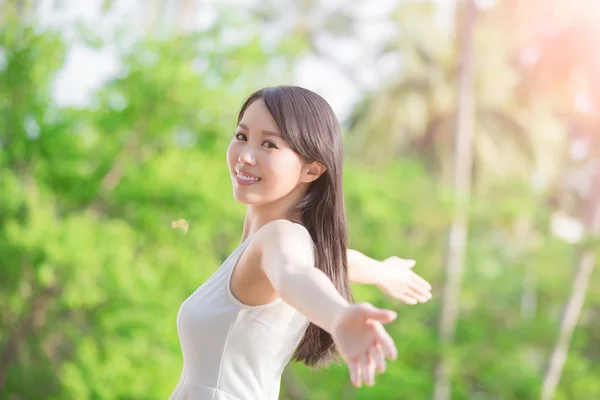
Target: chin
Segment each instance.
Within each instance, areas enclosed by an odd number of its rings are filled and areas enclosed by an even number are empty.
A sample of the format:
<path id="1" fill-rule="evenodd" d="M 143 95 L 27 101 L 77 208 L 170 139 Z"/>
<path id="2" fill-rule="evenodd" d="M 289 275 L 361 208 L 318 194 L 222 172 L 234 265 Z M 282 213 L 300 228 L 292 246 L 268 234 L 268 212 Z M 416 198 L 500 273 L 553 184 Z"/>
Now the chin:
<path id="1" fill-rule="evenodd" d="M 266 203 L 262 196 L 254 193 L 241 193 L 234 188 L 233 195 L 234 199 L 238 202 L 242 204 L 249 205 L 258 205 Z"/>

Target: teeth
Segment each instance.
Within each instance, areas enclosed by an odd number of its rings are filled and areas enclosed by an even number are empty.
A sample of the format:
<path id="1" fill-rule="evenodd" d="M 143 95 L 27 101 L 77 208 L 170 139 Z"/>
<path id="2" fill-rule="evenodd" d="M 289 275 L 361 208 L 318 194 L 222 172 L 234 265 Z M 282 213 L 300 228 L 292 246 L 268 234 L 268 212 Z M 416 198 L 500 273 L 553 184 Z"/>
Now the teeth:
<path id="1" fill-rule="evenodd" d="M 238 173 L 237 176 L 239 178 L 243 180 L 252 181 L 257 181 L 260 179 L 258 178 L 252 177 L 241 175 L 243 174 Z"/>

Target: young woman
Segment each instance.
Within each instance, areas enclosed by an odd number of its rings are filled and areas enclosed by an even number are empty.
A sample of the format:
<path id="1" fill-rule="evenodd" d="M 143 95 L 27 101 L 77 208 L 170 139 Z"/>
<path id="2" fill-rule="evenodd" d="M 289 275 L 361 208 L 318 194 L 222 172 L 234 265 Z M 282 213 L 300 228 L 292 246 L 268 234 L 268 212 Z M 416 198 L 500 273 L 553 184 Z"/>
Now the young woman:
<path id="1" fill-rule="evenodd" d="M 393 311 L 378 309 L 367 303 L 353 304 L 349 281 L 378 284 L 385 292 L 410 304 L 427 301 L 431 297 L 429 284 L 408 269 L 410 263 L 397 258 L 381 263 L 347 248 L 346 218 L 342 190 L 342 145 L 338 122 L 328 103 L 315 93 L 299 87 L 281 86 L 256 91 L 244 102 L 238 117 L 238 124 L 227 152 L 227 160 L 233 183 L 233 194 L 236 200 L 248 206 L 240 244 L 215 273 L 181 305 L 177 321 L 184 362 L 181 379 L 170 399 L 253 400 L 278 398 L 282 371 L 292 358 L 311 367 L 320 367 L 335 361 L 337 352 L 347 364 L 353 385 L 373 384 L 376 370 L 383 372 L 386 358 L 395 360 L 397 349 L 383 326 L 397 318 Z"/>

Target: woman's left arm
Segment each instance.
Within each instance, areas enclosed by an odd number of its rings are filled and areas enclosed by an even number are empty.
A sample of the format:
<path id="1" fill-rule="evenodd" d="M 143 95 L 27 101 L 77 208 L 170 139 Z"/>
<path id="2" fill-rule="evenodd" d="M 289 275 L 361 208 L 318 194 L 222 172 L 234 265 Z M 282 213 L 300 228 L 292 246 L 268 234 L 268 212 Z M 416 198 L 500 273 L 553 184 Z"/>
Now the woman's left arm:
<path id="1" fill-rule="evenodd" d="M 348 249 L 347 252 L 348 272 L 350 283 L 369 284 L 377 284 L 381 281 L 387 267 L 381 262 L 371 258 L 356 250 Z"/>
<path id="2" fill-rule="evenodd" d="M 415 264 L 415 260 L 407 260 L 396 257 L 390 257 L 383 261 L 379 261 L 369 257 L 356 250 L 348 249 L 347 252 L 349 279 L 351 283 L 370 284 L 376 285 L 385 293 L 408 304 L 415 304 L 419 302 L 423 303 L 431 299 L 431 285 L 417 274 L 411 269 Z"/>

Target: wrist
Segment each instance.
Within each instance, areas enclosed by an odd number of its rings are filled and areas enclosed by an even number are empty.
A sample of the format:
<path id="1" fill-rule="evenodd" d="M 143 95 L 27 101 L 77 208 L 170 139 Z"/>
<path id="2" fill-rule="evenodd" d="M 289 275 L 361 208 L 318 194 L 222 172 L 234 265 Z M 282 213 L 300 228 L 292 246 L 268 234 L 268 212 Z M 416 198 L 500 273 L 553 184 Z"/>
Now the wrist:
<path id="1" fill-rule="evenodd" d="M 352 306 L 352 304 L 347 302 L 344 303 L 346 304 L 340 304 L 336 310 L 336 311 L 332 319 L 331 318 L 331 323 L 325 328 L 324 328 L 329 334 L 333 335 L 336 328 L 336 327 L 342 319 L 345 314 L 349 311 Z"/>
<path id="2" fill-rule="evenodd" d="M 373 285 L 379 285 L 387 281 L 388 277 L 388 269 L 386 265 L 380 261 L 376 261 L 377 264 L 374 266 L 374 270 Z"/>
<path id="3" fill-rule="evenodd" d="M 367 256 L 361 253 L 355 254 L 354 276 L 354 282 L 358 283 L 375 285 L 383 282 L 386 278 L 387 266 L 382 262 Z"/>

